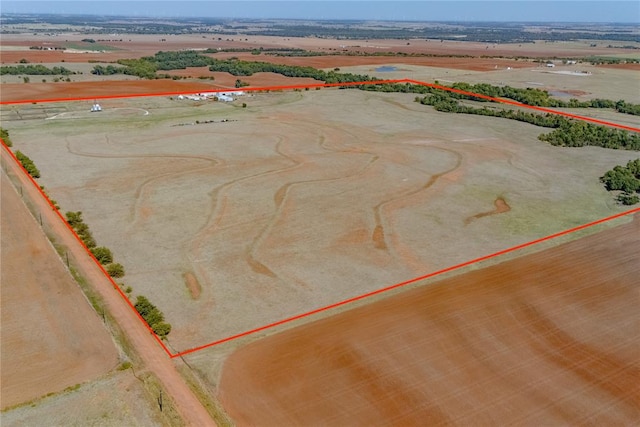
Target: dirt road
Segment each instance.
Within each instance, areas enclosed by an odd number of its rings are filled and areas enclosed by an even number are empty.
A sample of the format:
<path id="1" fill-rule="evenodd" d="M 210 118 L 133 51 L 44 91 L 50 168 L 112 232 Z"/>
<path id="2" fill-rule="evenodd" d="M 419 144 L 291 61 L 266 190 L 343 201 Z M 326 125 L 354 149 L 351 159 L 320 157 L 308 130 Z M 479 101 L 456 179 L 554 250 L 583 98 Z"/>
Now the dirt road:
<path id="1" fill-rule="evenodd" d="M 177 410 L 187 425 L 198 426 L 211 426 L 215 424 L 203 406 L 194 395 L 178 372 L 173 363 L 132 309 L 114 289 L 110 281 L 86 252 L 62 221 L 43 198 L 38 191 L 16 164 L 14 160 L 3 145 L 1 153 L 3 164 L 11 174 L 17 176 L 23 191 L 23 197 L 32 202 L 36 210 L 41 212 L 43 222 L 47 223 L 60 244 L 68 248 L 70 259 L 73 259 L 79 271 L 96 290 L 102 298 L 107 309 L 116 320 L 147 369 L 157 377 L 165 390 L 174 401 Z"/>

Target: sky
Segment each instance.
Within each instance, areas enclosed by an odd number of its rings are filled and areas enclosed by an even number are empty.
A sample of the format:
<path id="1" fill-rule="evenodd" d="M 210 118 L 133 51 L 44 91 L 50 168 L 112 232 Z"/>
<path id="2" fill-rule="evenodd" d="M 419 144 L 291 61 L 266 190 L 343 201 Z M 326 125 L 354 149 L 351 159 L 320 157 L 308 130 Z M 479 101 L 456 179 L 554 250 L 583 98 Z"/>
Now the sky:
<path id="1" fill-rule="evenodd" d="M 237 1 L 181 1 L 145 0 L 123 1 L 106 1 L 86 0 L 82 1 L 30 0 L 1 0 L 0 13 L 37 13 L 114 15 L 140 17 L 189 17 L 319 19 L 391 20 L 408 21 L 501 21 L 524 22 L 603 22 L 640 23 L 640 1 L 564 0 L 501 0 L 397 1 L 356 0 L 348 1 L 303 1 L 271 1 L 267 0 Z"/>

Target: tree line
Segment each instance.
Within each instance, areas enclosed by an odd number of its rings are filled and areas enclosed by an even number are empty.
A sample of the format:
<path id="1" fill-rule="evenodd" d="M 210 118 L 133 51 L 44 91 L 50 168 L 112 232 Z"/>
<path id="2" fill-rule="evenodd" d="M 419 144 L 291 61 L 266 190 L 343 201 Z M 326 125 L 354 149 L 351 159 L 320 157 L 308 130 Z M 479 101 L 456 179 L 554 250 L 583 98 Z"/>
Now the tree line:
<path id="1" fill-rule="evenodd" d="M 151 57 L 145 57 L 138 59 L 124 59 L 116 61 L 120 66 L 109 65 L 105 66 L 99 65 L 94 66 L 92 73 L 98 75 L 122 74 L 133 75 L 143 78 L 151 79 L 172 77 L 168 75 L 158 75 L 157 71 L 163 71 L 208 66 L 210 71 L 216 71 L 227 72 L 235 76 L 250 76 L 258 72 L 270 72 L 280 74 L 289 77 L 305 77 L 329 83 L 338 83 L 376 80 L 368 76 L 346 73 L 339 73 L 335 71 L 326 72 L 312 67 L 300 66 L 295 66 L 254 61 L 244 61 L 236 59 L 217 60 L 194 51 L 164 52 L 160 51 Z"/>
<path id="2" fill-rule="evenodd" d="M 34 65 L 32 64 L 26 65 L 22 65 L 8 66 L 0 66 L 0 75 L 71 75 L 76 73 L 64 67 L 60 67 L 56 66 L 49 68 L 39 64 Z"/>
<path id="3" fill-rule="evenodd" d="M 503 118 L 520 121 L 543 127 L 554 128 L 555 130 L 546 134 L 542 134 L 537 138 L 556 146 L 579 147 L 588 145 L 614 149 L 640 150 L 640 135 L 623 130 L 611 128 L 565 117 L 550 113 L 540 114 L 510 109 L 489 108 L 485 107 L 479 108 L 460 104 L 453 94 L 441 92 L 434 93 L 422 98 L 416 97 L 416 101 L 424 105 L 433 106 L 437 111 L 455 113 L 480 115 Z"/>

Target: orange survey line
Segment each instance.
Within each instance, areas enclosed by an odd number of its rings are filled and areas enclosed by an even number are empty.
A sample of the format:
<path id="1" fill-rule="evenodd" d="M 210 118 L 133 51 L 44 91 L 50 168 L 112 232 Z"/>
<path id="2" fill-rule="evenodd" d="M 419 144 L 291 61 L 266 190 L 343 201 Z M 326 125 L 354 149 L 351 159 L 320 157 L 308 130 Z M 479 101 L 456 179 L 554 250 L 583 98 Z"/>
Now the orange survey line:
<path id="1" fill-rule="evenodd" d="M 449 272 L 499 256 L 509 253 L 546 241 L 556 238 L 618 218 L 640 212 L 640 207 L 639 207 L 585 224 L 525 243 L 487 255 L 414 278 L 370 292 L 360 295 L 323 307 L 275 322 L 197 347 L 190 349 L 171 355 L 172 358 L 183 356 L 230 341 L 303 318 L 345 305 L 399 288 Z"/>

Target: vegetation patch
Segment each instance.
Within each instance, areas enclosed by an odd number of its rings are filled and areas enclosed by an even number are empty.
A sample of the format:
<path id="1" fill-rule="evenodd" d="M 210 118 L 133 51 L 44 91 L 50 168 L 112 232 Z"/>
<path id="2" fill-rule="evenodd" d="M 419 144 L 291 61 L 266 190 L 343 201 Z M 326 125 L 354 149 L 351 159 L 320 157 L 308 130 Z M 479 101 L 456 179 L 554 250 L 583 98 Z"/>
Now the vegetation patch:
<path id="1" fill-rule="evenodd" d="M 600 179 L 608 191 L 614 191 L 619 192 L 616 198 L 619 203 L 626 205 L 632 205 L 640 202 L 640 158 L 630 161 L 624 166 L 617 165 L 611 170 L 607 171 Z"/>
<path id="2" fill-rule="evenodd" d="M 33 162 L 29 157 L 18 150 L 15 153 L 16 158 L 18 159 L 26 171 L 34 178 L 40 178 L 40 172 Z"/>
<path id="3" fill-rule="evenodd" d="M 42 65 L 21 65 L 14 66 L 0 66 L 0 75 L 71 75 L 75 73 L 65 67 L 61 67 L 55 66 L 51 68 L 46 67 Z"/>
<path id="4" fill-rule="evenodd" d="M 135 304 L 135 308 L 145 321 L 159 337 L 164 338 L 171 332 L 171 325 L 165 322 L 164 321 L 164 314 L 143 295 L 138 296 Z"/>
<path id="5" fill-rule="evenodd" d="M 9 131 L 1 127 L 0 128 L 0 137 L 7 147 L 11 147 L 14 145 L 13 144 L 9 136 Z"/>

